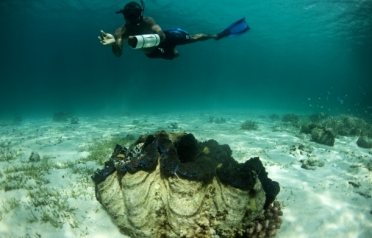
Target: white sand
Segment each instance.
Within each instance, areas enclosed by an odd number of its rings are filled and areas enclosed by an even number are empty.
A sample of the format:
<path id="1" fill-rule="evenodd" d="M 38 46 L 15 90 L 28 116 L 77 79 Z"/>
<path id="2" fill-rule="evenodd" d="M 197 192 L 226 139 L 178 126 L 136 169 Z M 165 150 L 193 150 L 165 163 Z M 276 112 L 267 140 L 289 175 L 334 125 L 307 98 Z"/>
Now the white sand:
<path id="1" fill-rule="evenodd" d="M 85 162 L 68 167 L 66 161 L 73 162 L 88 155 L 85 146 L 92 142 L 113 137 L 119 138 L 131 134 L 136 136 L 164 129 L 170 131 L 171 123 L 177 123 L 180 128 L 174 131 L 184 131 L 193 134 L 199 141 L 214 139 L 220 143 L 230 145 L 235 159 L 242 162 L 252 157 L 259 156 L 265 166 L 270 178 L 280 183 L 281 191 L 276 199 L 284 205 L 283 225 L 277 237 L 372 237 L 372 173 L 366 168 L 367 162 L 372 163 L 372 151 L 360 148 L 355 144 L 357 137 L 338 137 L 334 147 L 325 146 L 311 142 L 309 136 L 299 135 L 298 129 L 284 125 L 279 121 L 273 121 L 263 113 L 197 113 L 156 114 L 117 117 L 81 118 L 78 126 L 67 123 L 55 123 L 50 119 L 29 121 L 25 119 L 19 124 L 0 122 L 0 237 L 127 237 L 120 233 L 108 215 L 95 198 L 94 185 L 87 173 L 73 172 L 73 168 L 97 169 L 102 167 L 93 162 Z M 13 177 L 21 173 L 10 169 L 33 165 L 42 169 L 45 164 L 52 165 L 49 172 L 39 177 L 50 180 L 39 185 L 30 177 L 22 176 L 28 180 L 23 182 L 22 188 L 5 191 L 4 185 L 18 178 Z M 325 167 L 318 167 L 314 170 L 306 170 L 301 167 L 300 159 L 315 158 L 325 162 Z M 252 120 L 258 123 L 259 131 L 246 131 L 239 128 L 245 120 Z M 28 162 L 28 157 L 32 151 L 37 151 L 45 162 Z M 226 119 L 227 123 L 208 123 L 209 116 L 222 117 Z M 50 214 L 57 223 L 57 228 L 53 226 L 45 214 Z M 361 186 L 357 188 L 349 184 L 350 181 Z M 305 146 L 304 151 L 297 148 L 301 144 Z M 41 201 L 34 207 L 39 195 Z M 138 120 L 139 124 L 133 125 L 133 120 Z M 6 155 L 12 159 L 5 162 Z M 112 150 L 106 153 L 108 159 Z M 32 194 L 37 198 L 31 199 Z"/>

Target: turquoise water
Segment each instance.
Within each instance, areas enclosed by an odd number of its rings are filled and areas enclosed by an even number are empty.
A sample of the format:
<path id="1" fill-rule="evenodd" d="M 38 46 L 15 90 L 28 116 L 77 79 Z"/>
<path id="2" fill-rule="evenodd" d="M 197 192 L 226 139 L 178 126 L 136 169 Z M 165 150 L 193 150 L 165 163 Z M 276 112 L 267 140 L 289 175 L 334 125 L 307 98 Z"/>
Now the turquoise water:
<path id="1" fill-rule="evenodd" d="M 284 0 L 258 1 L 245 0 L 191 1 L 146 0 L 145 15 L 153 17 L 162 28 L 179 27 L 191 33 L 216 33 L 244 15 L 251 29 L 246 35 L 216 41 L 212 40 L 179 47 L 180 57 L 172 61 L 149 59 L 140 53 L 125 46 L 122 58 L 116 58 L 109 47 L 101 46 L 97 38 L 101 30 L 113 33 L 123 22 L 122 16 L 114 13 L 125 6 L 127 1 L 69 0 L 63 1 L 41 0 L 26 1 L 14 0 L 2 0 L 0 4 L 0 23 L 2 27 L 0 42 L 1 81 L 0 94 L 0 116 L 5 118 L 37 116 L 50 116 L 59 111 L 69 112 L 78 115 L 100 113 L 117 113 L 125 111 L 158 111 L 248 109 L 310 113 L 323 111 L 331 114 L 346 113 L 371 117 L 372 109 L 372 64 L 372 1 Z"/>

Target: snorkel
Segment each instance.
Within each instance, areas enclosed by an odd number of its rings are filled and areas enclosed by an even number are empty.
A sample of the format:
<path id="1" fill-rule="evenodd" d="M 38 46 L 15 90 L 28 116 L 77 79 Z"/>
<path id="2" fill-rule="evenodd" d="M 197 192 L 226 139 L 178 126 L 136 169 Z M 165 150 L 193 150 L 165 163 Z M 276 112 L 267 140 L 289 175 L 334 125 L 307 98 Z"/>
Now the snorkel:
<path id="1" fill-rule="evenodd" d="M 135 25 L 139 24 L 142 20 L 145 7 L 145 4 L 143 0 L 140 0 L 142 6 L 141 6 L 136 2 L 133 1 L 126 4 L 122 10 L 116 12 L 116 14 L 123 14 L 125 21 L 130 24 Z"/>

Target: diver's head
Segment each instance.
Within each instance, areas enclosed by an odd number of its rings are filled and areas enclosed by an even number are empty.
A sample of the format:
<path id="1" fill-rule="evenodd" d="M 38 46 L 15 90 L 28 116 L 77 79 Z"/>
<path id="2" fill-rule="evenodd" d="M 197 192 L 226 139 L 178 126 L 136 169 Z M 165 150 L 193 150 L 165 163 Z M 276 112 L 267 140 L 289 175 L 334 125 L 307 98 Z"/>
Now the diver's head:
<path id="1" fill-rule="evenodd" d="M 122 10 L 116 12 L 116 14 L 118 14 L 122 13 L 125 19 L 125 21 L 129 23 L 134 25 L 139 23 L 143 18 L 144 6 L 144 2 L 141 0 L 142 7 L 139 3 L 133 1 L 126 4 Z"/>

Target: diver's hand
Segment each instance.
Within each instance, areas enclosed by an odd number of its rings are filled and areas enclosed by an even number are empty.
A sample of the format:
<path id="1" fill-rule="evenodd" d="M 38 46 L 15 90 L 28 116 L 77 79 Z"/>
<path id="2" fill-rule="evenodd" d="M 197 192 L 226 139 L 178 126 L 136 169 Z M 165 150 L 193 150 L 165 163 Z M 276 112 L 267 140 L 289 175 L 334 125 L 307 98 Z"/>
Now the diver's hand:
<path id="1" fill-rule="evenodd" d="M 136 47 L 138 42 L 137 38 L 133 36 L 129 36 L 128 39 L 128 45 L 132 47 L 133 48 L 135 48 Z"/>
<path id="2" fill-rule="evenodd" d="M 101 44 L 104 45 L 110 45 L 114 43 L 115 43 L 115 39 L 114 36 L 101 30 L 100 35 L 99 37 L 98 35 L 98 39 L 99 39 Z"/>

